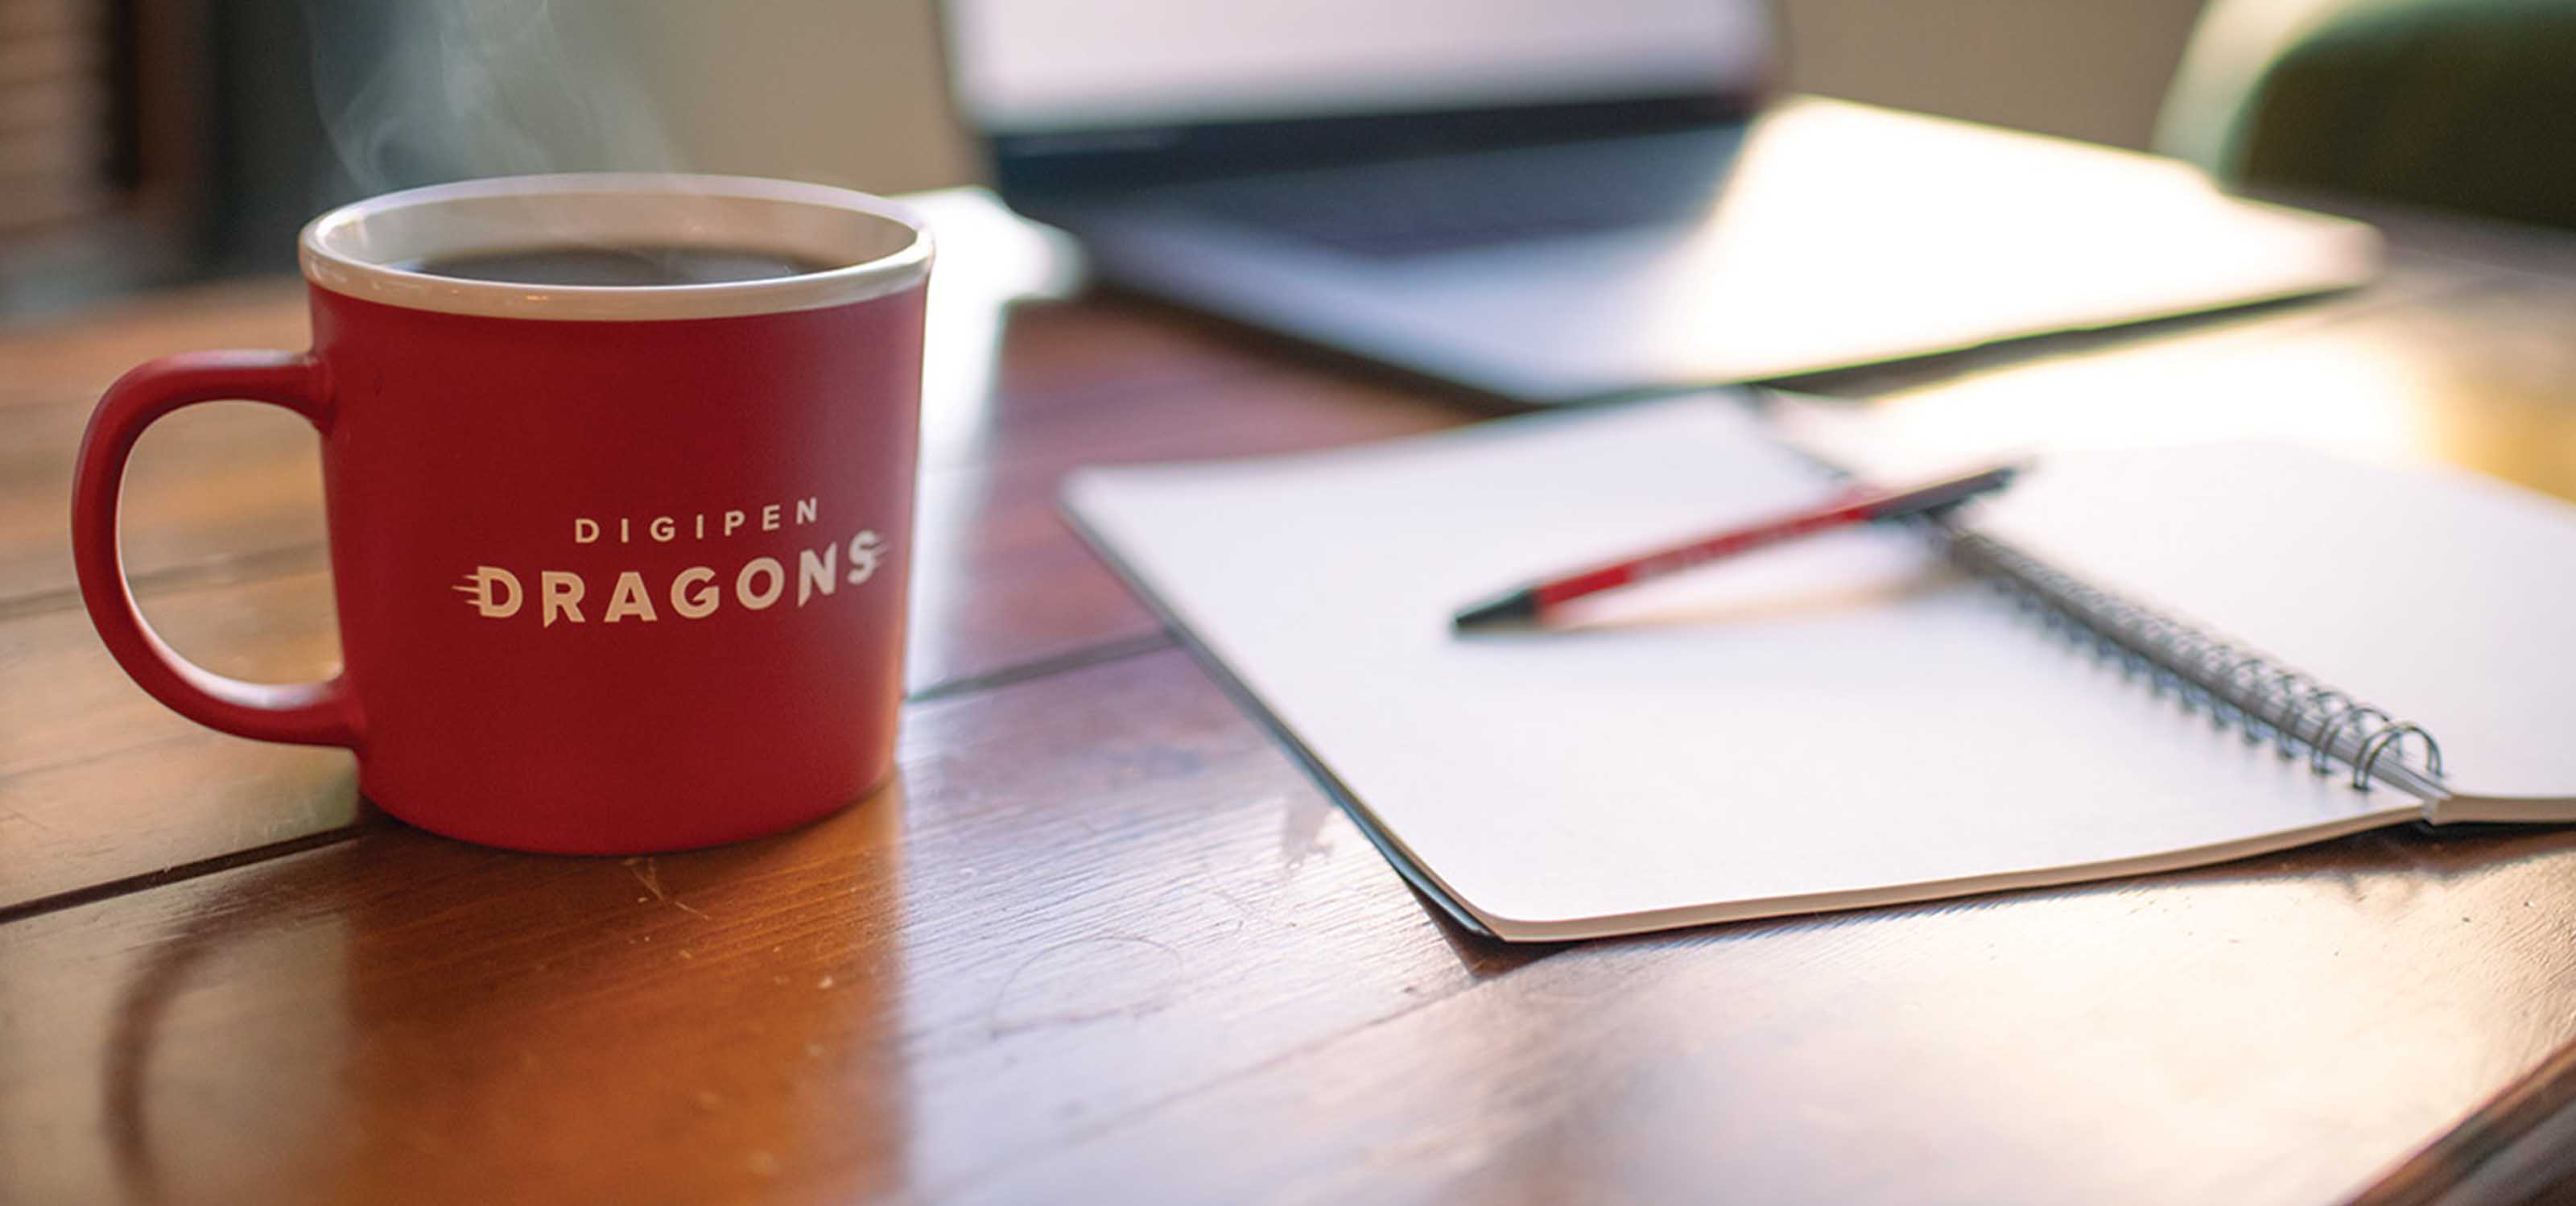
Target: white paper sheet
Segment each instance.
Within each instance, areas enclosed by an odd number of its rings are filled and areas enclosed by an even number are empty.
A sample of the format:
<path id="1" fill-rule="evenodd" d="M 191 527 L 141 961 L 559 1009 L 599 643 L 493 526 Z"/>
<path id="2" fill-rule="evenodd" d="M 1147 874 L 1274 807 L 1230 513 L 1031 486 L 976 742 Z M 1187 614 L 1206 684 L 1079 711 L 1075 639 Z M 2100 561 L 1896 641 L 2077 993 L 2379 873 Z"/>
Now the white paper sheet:
<path id="1" fill-rule="evenodd" d="M 2415 816 L 2412 799 L 2324 780 L 2068 648 L 1900 531 L 1856 528 L 1628 591 L 1549 631 L 1456 638 L 1447 622 L 1455 607 L 1533 577 L 1818 499 L 1829 486 L 1728 401 L 1686 399 L 1511 421 L 1361 449 L 1253 462 L 1088 471 L 1067 492 L 1076 518 L 1342 787 L 1397 857 L 1472 919 L 1508 939 L 1571 938 L 1753 916 L 1885 903 L 2211 862 Z"/>
<path id="2" fill-rule="evenodd" d="M 2576 606 L 2576 508 L 2503 483 L 2436 467 L 2376 465 L 2282 443 L 2237 442 L 2129 450 L 2084 450 L 2051 455 L 2006 493 L 1970 513 L 1978 527 L 2084 577 L 2264 652 L 2439 736 L 2448 785 L 2465 801 L 2552 801 L 2576 795 Z M 2489 819 L 2540 818 L 2540 809 L 2481 811 Z"/>

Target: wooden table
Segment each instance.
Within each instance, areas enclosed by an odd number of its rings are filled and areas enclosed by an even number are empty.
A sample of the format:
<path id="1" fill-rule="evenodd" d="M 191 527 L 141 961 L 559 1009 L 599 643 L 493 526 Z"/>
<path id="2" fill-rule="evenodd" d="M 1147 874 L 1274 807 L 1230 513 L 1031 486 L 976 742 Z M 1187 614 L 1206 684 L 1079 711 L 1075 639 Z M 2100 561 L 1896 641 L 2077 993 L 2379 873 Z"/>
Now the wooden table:
<path id="1" fill-rule="evenodd" d="M 2181 875 L 1552 948 L 1508 948 L 1444 926 L 1289 758 L 1182 652 L 1054 515 L 1056 481 L 1078 463 L 1304 449 L 1441 428 L 1481 417 L 1473 403 L 1136 304 L 1096 299 L 995 306 L 1002 293 L 1060 288 L 1062 265 L 1001 229 L 947 243 L 927 424 L 910 700 L 898 785 L 840 817 L 769 841 L 641 860 L 531 857 L 474 848 L 408 830 L 356 800 L 345 754 L 246 743 L 200 730 L 153 705 L 107 659 L 78 605 L 62 537 L 71 447 L 98 388 L 143 356 L 203 346 L 302 346 L 305 318 L 292 282 L 254 282 L 149 298 L 69 323 L 0 333 L 0 1201 L 21 1202 L 960 1200 L 1648 1200 L 2292 1203 L 2504 1199 L 2558 1182 L 2576 1038 L 2576 831 L 2389 832 Z M 2156 431 L 2308 431 L 2360 449 L 2423 449 L 2576 497 L 2576 249 L 2561 239 L 2398 217 L 2388 280 L 2327 301 L 1825 379 L 1934 441 L 2008 429 L 2072 443 Z M 128 492 L 126 539 L 146 608 L 178 647 L 234 675 L 303 679 L 334 662 L 313 438 L 286 415 L 244 405 L 183 412 L 145 439 Z"/>

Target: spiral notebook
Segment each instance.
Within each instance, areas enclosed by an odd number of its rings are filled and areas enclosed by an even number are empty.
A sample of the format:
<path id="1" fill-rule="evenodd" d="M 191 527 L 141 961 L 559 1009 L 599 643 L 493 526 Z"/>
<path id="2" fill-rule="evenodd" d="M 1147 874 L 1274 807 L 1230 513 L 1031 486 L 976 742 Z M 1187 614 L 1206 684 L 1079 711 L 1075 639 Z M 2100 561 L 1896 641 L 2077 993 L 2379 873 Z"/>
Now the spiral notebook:
<path id="1" fill-rule="evenodd" d="M 2448 470 L 2363 464 L 2288 445 L 2238 444 L 2055 454 L 1947 530 L 1853 527 L 1612 595 L 1550 630 L 1454 637 L 1452 609 L 1512 582 L 1816 500 L 1837 483 L 1732 401 L 1692 398 L 1511 420 L 1362 448 L 1253 461 L 1089 470 L 1068 485 L 1069 511 L 1093 541 L 1285 738 L 1415 885 L 1467 925 L 1509 940 L 1557 940 L 2088 880 L 2212 863 L 2407 821 L 2576 821 L 2576 540 L 2576 512 L 2543 496 Z"/>

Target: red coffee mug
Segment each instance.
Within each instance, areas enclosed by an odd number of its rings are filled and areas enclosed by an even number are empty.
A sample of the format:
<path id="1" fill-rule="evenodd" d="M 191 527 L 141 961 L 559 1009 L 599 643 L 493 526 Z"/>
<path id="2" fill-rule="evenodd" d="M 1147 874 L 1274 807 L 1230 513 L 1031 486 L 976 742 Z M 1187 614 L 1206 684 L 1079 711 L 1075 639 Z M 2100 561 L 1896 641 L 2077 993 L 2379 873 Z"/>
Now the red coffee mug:
<path id="1" fill-rule="evenodd" d="M 182 716 L 242 737 L 352 748 L 363 794 L 418 827 L 492 845 L 555 852 L 642 853 L 724 842 L 786 828 L 852 804 L 890 776 L 898 707 L 930 238 L 881 200 L 837 188 L 744 178 L 606 174 L 482 180 L 391 194 L 325 214 L 300 236 L 314 338 L 310 352 L 207 352 L 156 359 L 126 374 L 102 397 L 79 452 L 72 541 L 85 603 L 105 644 L 140 686 Z M 182 406 L 215 399 L 255 399 L 295 410 L 318 428 L 344 669 L 328 682 L 260 686 L 215 675 L 176 656 L 137 612 L 117 548 L 119 484 L 132 446 L 149 422 Z M 421 273 L 421 262 L 547 246 L 694 247 L 765 252 L 830 269 L 735 283 L 639 287 L 500 284 Z"/>

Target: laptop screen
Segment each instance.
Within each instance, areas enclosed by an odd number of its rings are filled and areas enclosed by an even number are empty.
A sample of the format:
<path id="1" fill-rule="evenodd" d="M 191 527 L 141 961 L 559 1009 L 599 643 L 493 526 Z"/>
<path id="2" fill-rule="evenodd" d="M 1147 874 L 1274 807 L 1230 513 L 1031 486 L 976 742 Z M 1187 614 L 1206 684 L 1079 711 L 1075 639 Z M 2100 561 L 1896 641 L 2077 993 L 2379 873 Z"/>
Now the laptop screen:
<path id="1" fill-rule="evenodd" d="M 1753 91 L 1771 52 L 1767 9 L 1753 0 L 949 0 L 946 10 L 956 92 L 970 120 L 988 134 L 1055 133 L 1566 104 Z"/>

